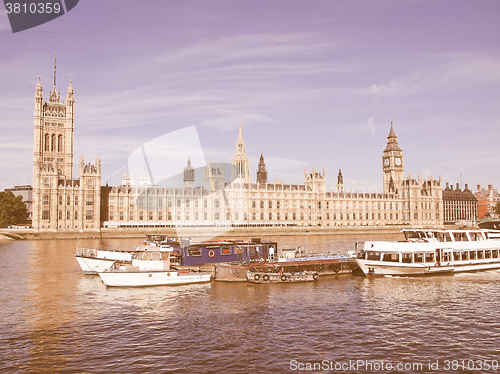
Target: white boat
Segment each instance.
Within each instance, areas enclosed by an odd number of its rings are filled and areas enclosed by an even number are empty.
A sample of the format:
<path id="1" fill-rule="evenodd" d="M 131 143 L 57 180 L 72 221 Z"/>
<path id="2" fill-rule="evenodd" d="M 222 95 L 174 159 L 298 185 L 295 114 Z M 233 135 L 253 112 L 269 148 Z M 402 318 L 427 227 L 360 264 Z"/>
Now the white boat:
<path id="1" fill-rule="evenodd" d="M 101 271 L 111 268 L 116 261 L 127 263 L 131 263 L 132 259 L 135 254 L 135 251 L 129 252 L 123 251 L 103 250 L 82 248 L 78 248 L 75 257 L 84 274 L 96 274 Z"/>
<path id="2" fill-rule="evenodd" d="M 174 249 L 170 244 L 165 235 L 147 235 L 147 239 L 139 246 L 134 250 L 130 251 L 112 250 L 106 250 L 82 248 L 77 248 L 75 256 L 78 263 L 85 274 L 97 274 L 114 266 L 115 262 L 120 263 L 130 264 L 138 252 L 161 249 L 168 251 L 173 251 Z M 171 260 L 176 260 L 176 258 L 172 256 Z"/>
<path id="3" fill-rule="evenodd" d="M 175 269 L 171 269 L 171 252 L 165 250 L 161 247 L 160 250 L 138 252 L 130 265 L 117 263 L 111 268 L 98 273 L 101 279 L 106 286 L 115 287 L 138 287 L 168 285 L 181 285 L 185 284 L 210 282 L 211 278 L 211 274 L 199 273 L 180 273 Z"/>
<path id="4" fill-rule="evenodd" d="M 497 232 L 485 230 L 439 230 L 413 229 L 411 230 L 403 230 L 406 240 L 401 242 L 371 241 L 365 242 L 363 250 L 359 252 L 355 262 L 365 275 L 381 275 L 404 276 L 450 273 L 496 269 L 500 269 L 500 238 Z"/>

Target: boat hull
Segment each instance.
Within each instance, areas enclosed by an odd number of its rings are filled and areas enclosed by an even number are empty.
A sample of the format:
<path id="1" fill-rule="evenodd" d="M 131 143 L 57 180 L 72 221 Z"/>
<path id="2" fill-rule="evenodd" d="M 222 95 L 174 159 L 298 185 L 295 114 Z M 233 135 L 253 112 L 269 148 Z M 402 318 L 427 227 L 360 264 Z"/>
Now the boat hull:
<path id="1" fill-rule="evenodd" d="M 350 259 L 340 261 L 336 260 L 302 261 L 267 263 L 262 264 L 256 263 L 250 265 L 240 264 L 215 264 L 215 281 L 247 281 L 246 275 L 248 270 L 260 272 L 276 272 L 281 271 L 286 273 L 307 271 L 316 272 L 321 276 L 326 275 L 346 274 L 351 273 L 355 267 L 354 261 Z"/>
<path id="2" fill-rule="evenodd" d="M 203 283 L 210 282 L 211 278 L 210 274 L 180 274 L 176 271 L 138 271 L 132 272 L 117 269 L 98 273 L 105 285 L 109 287 L 140 287 L 153 286 L 172 285 L 170 286 L 198 283 Z"/>
<path id="3" fill-rule="evenodd" d="M 253 283 L 265 284 L 274 283 L 286 283 L 309 282 L 313 282 L 319 280 L 319 274 L 316 272 L 285 273 L 280 272 L 276 273 L 254 272 L 248 271 L 246 275 L 248 283 Z"/>
<path id="4" fill-rule="evenodd" d="M 500 261 L 490 261 L 463 263 L 456 263 L 451 262 L 442 265 L 419 263 L 408 264 L 388 262 L 359 259 L 356 259 L 355 262 L 364 274 L 368 276 L 415 276 L 467 272 L 500 269 Z"/>
<path id="5" fill-rule="evenodd" d="M 108 259 L 76 255 L 76 259 L 82 270 L 86 275 L 97 274 L 100 272 L 110 269 L 112 267 L 116 260 L 112 259 Z"/>

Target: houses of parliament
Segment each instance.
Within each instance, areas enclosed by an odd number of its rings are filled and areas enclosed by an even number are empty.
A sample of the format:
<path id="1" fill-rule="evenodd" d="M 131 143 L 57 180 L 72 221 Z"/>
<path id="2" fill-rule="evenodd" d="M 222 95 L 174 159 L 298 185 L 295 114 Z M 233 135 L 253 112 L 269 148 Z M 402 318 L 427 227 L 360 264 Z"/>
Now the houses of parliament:
<path id="1" fill-rule="evenodd" d="M 45 102 L 40 77 L 35 89 L 34 122 L 33 199 L 32 227 L 37 230 L 98 230 L 102 227 L 161 227 L 184 226 L 319 226 L 323 227 L 405 225 L 412 227 L 442 227 L 444 222 L 442 180 L 404 177 L 404 155 L 392 123 L 381 156 L 381 169 L 383 180 L 383 193 L 345 192 L 342 171 L 338 172 L 336 191 L 327 189 L 324 169 L 305 171 L 303 184 L 268 183 L 265 160 L 262 154 L 256 170 L 256 182 L 252 184 L 252 170 L 246 150 L 241 124 L 236 142 L 234 157 L 231 164 L 208 164 L 203 171 L 203 181 L 195 181 L 195 170 L 187 159 L 181 186 L 169 187 L 149 183 L 147 178 L 142 178 L 141 183 L 133 183 L 133 176 L 124 175 L 120 186 L 101 186 L 101 163 L 99 157 L 92 163 L 86 163 L 82 155 L 78 163 L 78 178 L 73 178 L 75 98 L 71 80 L 64 101 L 57 90 L 54 71 L 54 85 Z"/>

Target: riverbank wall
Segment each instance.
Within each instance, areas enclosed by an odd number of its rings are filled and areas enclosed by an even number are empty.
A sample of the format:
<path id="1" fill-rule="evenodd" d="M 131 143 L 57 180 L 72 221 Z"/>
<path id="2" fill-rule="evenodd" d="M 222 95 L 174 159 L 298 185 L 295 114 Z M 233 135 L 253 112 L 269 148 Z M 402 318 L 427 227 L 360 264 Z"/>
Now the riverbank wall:
<path id="1" fill-rule="evenodd" d="M 377 235 L 396 234 L 409 226 L 397 225 L 391 226 L 350 226 L 328 227 L 255 227 L 251 228 L 241 227 L 232 228 L 224 227 L 197 227 L 161 228 L 105 228 L 93 231 L 89 230 L 81 231 L 37 231 L 33 229 L 0 229 L 0 239 L 30 240 L 47 239 L 104 238 L 142 238 L 149 234 L 162 234 L 177 237 L 189 237 L 195 240 L 205 240 L 221 238 L 243 239 L 255 237 L 263 238 L 281 236 L 328 235 Z"/>

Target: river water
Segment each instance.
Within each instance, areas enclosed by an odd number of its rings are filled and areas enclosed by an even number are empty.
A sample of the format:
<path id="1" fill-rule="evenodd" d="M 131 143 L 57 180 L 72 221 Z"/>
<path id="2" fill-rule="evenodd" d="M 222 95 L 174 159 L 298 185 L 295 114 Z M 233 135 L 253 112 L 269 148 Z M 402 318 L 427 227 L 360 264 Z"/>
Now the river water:
<path id="1" fill-rule="evenodd" d="M 318 282 L 299 284 L 250 285 L 245 283 L 212 282 L 207 284 L 170 287 L 107 289 L 97 276 L 84 276 L 74 258 L 77 240 L 42 240 L 38 241 L 0 241 L 0 373 L 34 372 L 39 373 L 373 373 L 439 373 L 448 372 L 491 373 L 500 372 L 498 367 L 500 340 L 500 272 L 495 271 L 457 275 L 416 278 L 370 278 L 348 275 L 322 277 Z M 354 237 L 317 236 L 313 237 L 276 238 L 282 245 L 303 244 L 307 239 L 308 250 L 337 249 L 342 252 L 352 248 Z M 140 243 L 140 239 L 80 240 L 79 245 L 85 247 L 130 249 Z"/>

